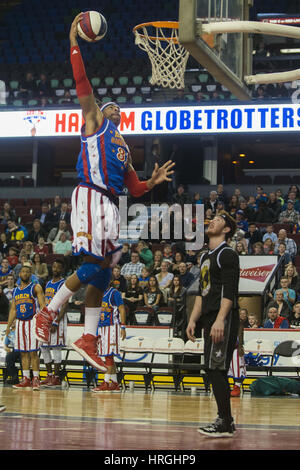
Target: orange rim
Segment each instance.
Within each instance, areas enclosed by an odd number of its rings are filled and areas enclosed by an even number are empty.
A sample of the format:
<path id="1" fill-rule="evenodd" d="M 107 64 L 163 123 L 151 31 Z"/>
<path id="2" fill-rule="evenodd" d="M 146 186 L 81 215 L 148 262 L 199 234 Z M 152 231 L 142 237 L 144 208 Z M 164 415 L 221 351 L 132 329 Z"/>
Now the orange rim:
<path id="1" fill-rule="evenodd" d="M 150 22 L 144 23 L 137 25 L 133 28 L 133 32 L 134 34 L 138 33 L 141 36 L 145 38 L 146 36 L 140 32 L 138 30 L 144 27 L 149 27 L 151 26 L 158 29 L 159 28 L 177 29 L 178 31 L 179 26 L 179 22 L 173 21 L 157 21 L 155 22 Z M 147 36 L 152 40 L 156 40 L 158 39 L 162 41 L 172 41 L 176 43 L 179 41 L 175 38 L 169 37 L 163 37 Z"/>

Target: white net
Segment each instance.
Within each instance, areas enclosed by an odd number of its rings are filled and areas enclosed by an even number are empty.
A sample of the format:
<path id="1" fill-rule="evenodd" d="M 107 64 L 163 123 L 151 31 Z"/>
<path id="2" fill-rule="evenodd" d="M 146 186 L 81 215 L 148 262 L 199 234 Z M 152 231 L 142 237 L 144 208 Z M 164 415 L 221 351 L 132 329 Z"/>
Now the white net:
<path id="1" fill-rule="evenodd" d="M 164 87 L 183 89 L 185 85 L 184 80 L 185 71 L 189 53 L 179 42 L 178 37 L 178 27 L 173 27 L 156 26 L 154 22 L 152 25 L 142 25 L 134 30 L 135 36 L 135 44 L 141 49 L 147 52 L 152 66 L 152 75 L 150 81 L 151 85 L 156 85 Z M 150 35 L 150 29 L 154 29 L 154 33 Z"/>

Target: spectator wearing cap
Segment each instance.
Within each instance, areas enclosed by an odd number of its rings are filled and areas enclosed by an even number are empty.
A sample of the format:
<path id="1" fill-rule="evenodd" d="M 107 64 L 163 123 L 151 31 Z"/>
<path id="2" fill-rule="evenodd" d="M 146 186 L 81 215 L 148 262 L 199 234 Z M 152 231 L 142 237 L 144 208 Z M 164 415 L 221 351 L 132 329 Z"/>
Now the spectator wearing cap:
<path id="1" fill-rule="evenodd" d="M 248 230 L 248 223 L 245 219 L 244 221 L 244 214 L 243 210 L 239 209 L 236 213 L 236 216 L 237 228 L 242 230 L 245 232 L 249 231 Z"/>
<path id="2" fill-rule="evenodd" d="M 300 215 L 299 212 L 294 209 L 294 201 L 290 199 L 287 202 L 287 208 L 280 213 L 279 218 L 279 223 L 284 223 L 297 224 Z"/>
<path id="3" fill-rule="evenodd" d="M 209 199 L 205 204 L 205 212 L 207 209 L 211 209 L 212 210 L 212 214 L 215 215 L 217 207 L 218 199 L 218 195 L 217 191 L 211 191 L 210 194 Z"/>

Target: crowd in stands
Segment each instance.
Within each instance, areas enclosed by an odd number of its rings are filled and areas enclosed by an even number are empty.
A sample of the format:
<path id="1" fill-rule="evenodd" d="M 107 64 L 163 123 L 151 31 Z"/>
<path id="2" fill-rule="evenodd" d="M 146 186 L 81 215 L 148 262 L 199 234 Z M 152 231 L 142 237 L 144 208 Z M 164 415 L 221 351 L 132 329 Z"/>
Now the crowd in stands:
<path id="1" fill-rule="evenodd" d="M 259 185 L 253 195 L 243 195 L 238 187 L 232 195 L 226 194 L 223 185 L 219 184 L 216 191 L 210 191 L 207 195 L 189 194 L 181 184 L 169 201 L 170 205 L 192 203 L 194 208 L 199 203 L 204 203 L 205 215 L 204 226 L 220 211 L 225 209 L 236 219 L 238 230 L 232 239 L 228 240 L 228 244 L 241 256 L 248 255 L 277 255 L 282 261 L 282 275 L 279 283 L 270 294 L 263 314 L 252 318 L 249 314 L 249 325 L 263 327 L 300 327 L 300 285 L 297 237 L 300 231 L 299 218 L 300 192 L 298 186 L 291 186 L 285 195 L 279 189 L 267 194 Z M 173 309 L 177 335 L 184 336 L 187 318 L 187 295 L 196 295 L 200 273 L 199 263 L 201 254 L 207 247 L 206 243 L 199 251 L 186 250 L 184 240 L 174 240 L 170 231 L 171 237 L 168 241 L 160 236 L 155 240 L 138 240 L 134 243 L 124 243 L 119 264 L 113 269 L 112 278 L 113 286 L 121 291 L 127 311 L 127 324 L 135 324 L 135 311 L 141 307 L 150 309 L 154 313 L 165 307 Z M 70 224 L 70 203 L 57 195 L 51 202 L 41 201 L 35 212 L 30 223 L 22 223 L 22 217 L 18 217 L 15 209 L 9 202 L 5 202 L 0 213 L 1 224 L 0 245 L 0 319 L 6 321 L 13 289 L 18 281 L 21 266 L 25 263 L 29 263 L 32 269 L 32 280 L 39 283 L 44 287 L 51 276 L 51 266 L 56 257 L 64 260 L 66 276 L 77 268 L 80 259 L 72 256 L 72 232 Z M 84 289 L 82 289 L 70 300 L 70 307 L 80 311 L 84 303 Z"/>

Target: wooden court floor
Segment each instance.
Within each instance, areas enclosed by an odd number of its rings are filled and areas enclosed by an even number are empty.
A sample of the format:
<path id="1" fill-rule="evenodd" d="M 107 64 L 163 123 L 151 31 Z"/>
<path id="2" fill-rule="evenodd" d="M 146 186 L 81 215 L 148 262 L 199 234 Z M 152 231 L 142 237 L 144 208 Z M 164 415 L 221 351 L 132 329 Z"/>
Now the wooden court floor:
<path id="1" fill-rule="evenodd" d="M 300 443 L 300 406 L 299 396 L 267 397 L 252 397 L 247 391 L 241 398 L 232 398 L 232 408 L 237 428 L 234 438 L 218 439 L 210 439 L 200 435 L 197 431 L 198 425 L 213 421 L 216 416 L 216 407 L 213 397 L 203 392 L 192 395 L 190 391 L 178 392 L 159 390 L 147 393 L 143 390 L 125 391 L 120 394 L 94 394 L 85 387 L 73 386 L 66 390 L 42 390 L 38 392 L 29 390 L 15 390 L 8 386 L 0 386 L 0 403 L 6 405 L 6 411 L 0 415 L 0 450 L 179 450 L 298 450 Z"/>

